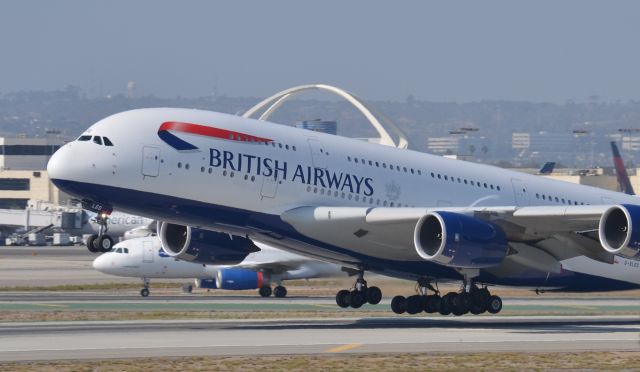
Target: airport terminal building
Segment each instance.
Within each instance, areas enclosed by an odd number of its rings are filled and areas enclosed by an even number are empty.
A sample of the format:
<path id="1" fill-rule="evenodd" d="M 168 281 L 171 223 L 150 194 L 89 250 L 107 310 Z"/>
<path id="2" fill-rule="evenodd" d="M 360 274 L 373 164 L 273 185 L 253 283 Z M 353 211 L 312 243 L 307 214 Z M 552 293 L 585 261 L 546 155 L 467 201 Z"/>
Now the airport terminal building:
<path id="1" fill-rule="evenodd" d="M 64 144 L 63 139 L 51 137 L 39 138 L 17 137 L 0 137 L 0 209 L 24 209 L 29 199 L 33 199 L 58 204 L 63 204 L 70 200 L 68 195 L 62 192 L 50 182 L 46 169 L 47 163 L 52 154 Z"/>

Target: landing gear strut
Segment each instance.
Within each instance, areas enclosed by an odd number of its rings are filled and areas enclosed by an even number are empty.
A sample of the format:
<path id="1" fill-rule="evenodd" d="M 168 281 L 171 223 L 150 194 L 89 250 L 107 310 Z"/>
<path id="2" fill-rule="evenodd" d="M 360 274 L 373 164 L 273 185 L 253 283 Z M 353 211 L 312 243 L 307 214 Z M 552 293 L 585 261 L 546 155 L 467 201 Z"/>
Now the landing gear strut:
<path id="1" fill-rule="evenodd" d="M 101 213 L 96 216 L 95 219 L 96 223 L 99 225 L 99 229 L 98 234 L 92 234 L 87 240 L 86 244 L 89 251 L 93 253 L 102 252 L 107 252 L 111 250 L 114 244 L 114 240 L 108 235 L 106 233 L 108 230 L 108 226 L 107 221 L 109 215 Z"/>
<path id="2" fill-rule="evenodd" d="M 341 290 L 336 295 L 336 302 L 339 307 L 344 308 L 350 307 L 354 308 L 358 308 L 367 303 L 374 305 L 379 303 L 382 298 L 382 293 L 380 289 L 374 286 L 368 288 L 367 283 L 364 279 L 364 270 L 360 270 L 354 286 L 351 290 Z"/>
<path id="3" fill-rule="evenodd" d="M 427 279 L 423 278 L 418 280 L 417 289 L 417 294 L 406 298 L 403 296 L 396 296 L 392 299 L 391 306 L 393 312 L 397 314 L 417 314 L 423 311 L 430 313 L 434 313 L 438 312 L 442 315 L 447 315 L 451 314 L 459 316 L 469 313 L 476 315 L 488 312 L 492 314 L 496 314 L 502 310 L 502 301 L 500 297 L 491 294 L 486 286 L 481 288 L 470 280 L 465 278 L 462 288 L 460 292 L 450 292 L 441 297 L 439 290 L 433 287 Z M 427 294 L 430 289 L 434 294 Z"/>
<path id="4" fill-rule="evenodd" d="M 142 278 L 143 283 L 143 287 L 140 291 L 140 295 L 143 297 L 147 297 L 149 294 L 149 284 L 150 282 L 148 278 Z"/>

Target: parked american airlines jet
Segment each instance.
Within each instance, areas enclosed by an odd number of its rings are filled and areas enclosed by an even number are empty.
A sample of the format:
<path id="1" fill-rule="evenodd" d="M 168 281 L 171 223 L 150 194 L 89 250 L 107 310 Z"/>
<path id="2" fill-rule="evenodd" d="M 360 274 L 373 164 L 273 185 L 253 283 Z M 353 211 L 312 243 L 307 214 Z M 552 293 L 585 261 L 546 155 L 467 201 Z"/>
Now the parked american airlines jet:
<path id="1" fill-rule="evenodd" d="M 93 267 L 100 272 L 118 276 L 140 278 L 144 281 L 140 294 L 144 297 L 149 296 L 149 279 L 166 278 L 173 279 L 186 278 L 195 279 L 196 286 L 200 288 L 234 290 L 258 289 L 261 297 L 269 297 L 272 293 L 276 297 L 285 297 L 288 291 L 282 282 L 288 280 L 346 276 L 347 272 L 339 266 L 283 251 L 258 243 L 259 250 L 248 255 L 240 264 L 232 266 L 216 266 L 199 264 L 173 258 L 164 251 L 159 238 L 154 236 L 131 239 L 116 244 L 112 251 L 101 255 L 93 261 Z M 273 290 L 271 284 L 275 284 Z"/>
<path id="2" fill-rule="evenodd" d="M 481 165 L 218 113 L 187 109 L 158 108 L 123 112 L 97 122 L 78 138 L 62 147 L 52 157 L 47 168 L 52 181 L 63 190 L 85 201 L 87 208 L 106 213 L 115 209 L 164 221 L 158 229 L 163 248 L 169 256 L 206 264 L 232 264 L 241 262 L 252 250 L 252 240 L 359 270 L 353 290 L 341 290 L 336 297 L 337 305 L 356 307 L 369 300 L 369 294 L 380 291 L 363 280 L 365 271 L 418 281 L 419 293 L 410 297 L 396 296 L 391 303 L 394 313 L 428 311 L 459 314 L 501 311 L 502 300 L 488 291 L 488 284 L 604 290 L 640 287 L 638 260 L 640 249 L 640 204 L 637 197 Z M 632 270 L 631 281 L 562 270 L 561 260 L 583 257 L 616 270 Z M 445 279 L 462 282 L 460 291 L 441 295 L 434 284 Z M 622 258 L 629 266 L 617 264 Z"/>

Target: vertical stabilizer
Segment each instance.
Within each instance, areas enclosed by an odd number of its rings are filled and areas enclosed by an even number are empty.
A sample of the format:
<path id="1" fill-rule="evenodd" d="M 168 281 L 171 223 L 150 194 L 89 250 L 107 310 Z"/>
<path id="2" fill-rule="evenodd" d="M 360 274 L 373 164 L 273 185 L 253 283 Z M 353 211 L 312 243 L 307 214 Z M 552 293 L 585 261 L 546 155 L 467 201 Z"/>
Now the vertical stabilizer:
<path id="1" fill-rule="evenodd" d="M 623 161 L 619 151 L 615 142 L 611 141 L 611 146 L 613 154 L 613 159 L 620 191 L 630 195 L 636 195 L 631 184 Z"/>

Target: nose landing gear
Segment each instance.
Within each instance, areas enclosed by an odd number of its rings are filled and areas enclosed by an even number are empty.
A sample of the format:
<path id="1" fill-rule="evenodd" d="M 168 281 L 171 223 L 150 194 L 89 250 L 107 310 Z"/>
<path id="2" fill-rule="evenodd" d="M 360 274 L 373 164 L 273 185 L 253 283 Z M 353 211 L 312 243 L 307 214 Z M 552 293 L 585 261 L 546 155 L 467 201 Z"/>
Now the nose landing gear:
<path id="1" fill-rule="evenodd" d="M 143 287 L 140 291 L 140 295 L 143 297 L 147 297 L 149 294 L 150 293 L 149 288 L 149 284 L 150 282 L 148 278 L 142 278 L 143 283 Z"/>
<path id="2" fill-rule="evenodd" d="M 114 244 L 114 240 L 108 235 L 106 233 L 108 230 L 108 226 L 107 222 L 108 216 L 101 213 L 96 216 L 95 221 L 99 226 L 99 230 L 98 234 L 93 234 L 87 239 L 86 244 L 89 251 L 93 253 L 102 252 L 107 252 L 111 250 Z"/>

